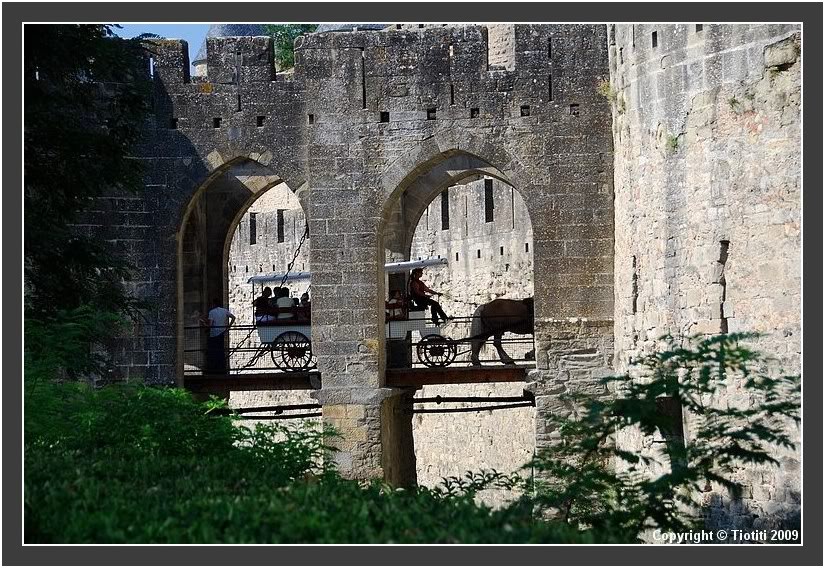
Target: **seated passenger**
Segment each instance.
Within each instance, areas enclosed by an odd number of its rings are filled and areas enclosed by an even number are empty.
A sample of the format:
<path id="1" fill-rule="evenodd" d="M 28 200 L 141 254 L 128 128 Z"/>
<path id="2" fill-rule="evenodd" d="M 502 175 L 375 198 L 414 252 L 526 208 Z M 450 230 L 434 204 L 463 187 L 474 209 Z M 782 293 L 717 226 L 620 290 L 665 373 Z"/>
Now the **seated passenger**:
<path id="1" fill-rule="evenodd" d="M 303 319 L 310 320 L 311 314 L 311 309 L 310 300 L 308 292 L 304 292 L 301 297 L 299 306 L 296 308 L 296 312 L 299 317 Z"/>
<path id="2" fill-rule="evenodd" d="M 404 319 L 404 301 L 400 290 L 394 290 L 391 295 L 390 299 L 386 303 L 386 320 L 395 320 Z"/>
<path id="3" fill-rule="evenodd" d="M 276 318 L 271 306 L 270 299 L 272 295 L 272 291 L 270 287 L 265 287 L 260 296 L 253 301 L 255 320 L 257 324 L 273 322 Z"/>
<path id="4" fill-rule="evenodd" d="M 282 287 L 279 292 L 279 297 L 277 300 L 276 305 L 278 309 L 278 313 L 277 317 L 279 320 L 286 319 L 290 319 L 295 317 L 295 311 L 294 309 L 295 305 L 292 298 L 290 298 L 288 288 Z"/>

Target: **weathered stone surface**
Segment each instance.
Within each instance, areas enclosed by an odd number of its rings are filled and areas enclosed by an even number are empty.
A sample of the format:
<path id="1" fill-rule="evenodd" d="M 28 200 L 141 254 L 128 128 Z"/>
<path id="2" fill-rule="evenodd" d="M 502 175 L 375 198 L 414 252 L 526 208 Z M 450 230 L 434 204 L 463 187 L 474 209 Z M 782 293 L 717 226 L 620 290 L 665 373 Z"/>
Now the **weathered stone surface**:
<path id="1" fill-rule="evenodd" d="M 146 166 L 146 191 L 142 197 L 109 195 L 78 229 L 111 240 L 138 268 L 129 288 L 153 305 L 140 329 L 112 346 L 124 379 L 163 383 L 179 382 L 186 365 L 199 365 L 184 348 L 203 339 L 195 324 L 214 296 L 230 302 L 248 320 L 249 274 L 282 270 L 306 219 L 312 235 L 296 261 L 312 272 L 313 344 L 324 385 L 317 394 L 326 418 L 348 434 L 335 461 L 348 476 L 381 476 L 406 484 L 415 468 L 411 436 L 416 427 L 419 475 L 456 474 L 435 458 L 453 451 L 435 435 L 448 421 L 428 416 L 416 425 L 405 410 L 407 394 L 384 389 L 383 303 L 388 292 L 381 266 L 417 251 L 479 261 L 484 272 L 431 279 L 433 284 L 534 294 L 536 302 L 536 365 L 530 387 L 536 396 L 535 420 L 526 409 L 510 426 L 519 442 L 498 466 L 507 469 L 528 449 L 532 421 L 536 447 L 555 439 L 546 417 L 569 412 L 558 396 L 574 389 L 608 397 L 598 379 L 654 348 L 661 334 L 748 330 L 766 333 L 758 343 L 790 372 L 799 371 L 800 245 L 800 72 L 799 29 L 790 25 L 643 26 L 596 25 L 404 26 L 398 29 L 308 35 L 297 43 L 295 72 L 274 75 L 269 38 L 209 38 L 205 77 L 190 78 L 185 43 L 160 39 L 153 48 L 154 114 L 137 156 Z M 484 176 L 494 179 L 497 192 L 515 187 L 531 226 L 512 222 L 506 242 L 467 233 L 458 251 L 435 230 L 414 234 L 422 214 L 437 222 L 439 192 Z M 741 470 L 749 491 L 745 509 L 711 493 L 709 523 L 746 526 L 758 513 L 760 525 L 799 506 L 799 453 L 784 452 L 780 470 Z M 497 441 L 508 425 L 497 418 L 488 422 L 464 420 L 461 433 Z M 620 443 L 647 453 L 656 451 L 650 441 L 629 433 Z M 249 205 L 262 240 L 241 252 L 238 244 L 249 241 Z M 262 191 L 279 185 L 280 203 L 254 202 Z M 284 243 L 277 243 L 277 212 L 284 208 Z M 481 445 L 467 448 L 480 462 L 492 464 Z M 735 385 L 726 402 L 748 404 Z M 306 395 L 284 394 L 271 400 L 306 401 Z M 534 278 L 517 281 L 515 274 L 533 271 Z M 604 98 L 600 84 L 609 77 L 611 88 Z M 480 292 L 469 303 L 487 301 Z"/>
<path id="2" fill-rule="evenodd" d="M 800 372 L 800 101 L 799 29 L 792 25 L 706 25 L 698 32 L 695 26 L 617 25 L 611 55 L 611 84 L 617 100 L 614 106 L 615 180 L 615 330 L 617 371 L 626 370 L 630 358 L 651 351 L 661 335 L 717 334 L 725 330 L 763 332 L 755 346 L 778 359 L 785 373 Z M 749 484 L 752 472 L 768 476 L 775 492 L 799 492 L 800 480 L 789 467 L 800 458 L 797 451 L 777 450 L 778 468 L 757 469 L 743 468 L 738 477 L 748 485 L 750 494 L 741 504 L 715 497 L 708 501 L 710 525 L 769 523 L 788 511 L 776 509 L 777 494 Z M 659 61 L 668 56 L 672 66 L 678 59 L 687 67 L 688 81 L 676 81 L 659 70 Z M 639 435 L 629 433 L 618 441 L 628 449 L 647 452 L 651 445 Z M 733 386 L 720 404 L 749 404 L 740 386 Z M 651 47 L 651 33 L 658 32 L 658 47 Z"/>

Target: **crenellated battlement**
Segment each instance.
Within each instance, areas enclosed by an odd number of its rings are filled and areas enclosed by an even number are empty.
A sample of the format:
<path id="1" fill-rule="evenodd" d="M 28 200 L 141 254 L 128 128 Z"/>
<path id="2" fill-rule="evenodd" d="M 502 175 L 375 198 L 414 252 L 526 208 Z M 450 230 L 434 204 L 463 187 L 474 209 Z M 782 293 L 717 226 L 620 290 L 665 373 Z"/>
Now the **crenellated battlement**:
<path id="1" fill-rule="evenodd" d="M 570 121 L 569 116 L 587 116 L 587 101 L 593 102 L 597 83 L 607 76 L 607 31 L 604 25 L 505 25 L 494 28 L 495 64 L 490 64 L 490 32 L 486 26 L 466 25 L 310 34 L 296 39 L 294 73 L 276 75 L 273 59 L 273 40 L 269 37 L 209 37 L 206 42 L 206 75 L 190 77 L 186 43 L 178 40 L 154 40 L 152 50 L 158 124 L 163 127 L 214 130 L 227 127 L 281 128 L 340 122 L 343 115 L 359 124 L 417 122 L 430 129 L 434 120 L 507 120 L 513 118 L 558 122 Z"/>

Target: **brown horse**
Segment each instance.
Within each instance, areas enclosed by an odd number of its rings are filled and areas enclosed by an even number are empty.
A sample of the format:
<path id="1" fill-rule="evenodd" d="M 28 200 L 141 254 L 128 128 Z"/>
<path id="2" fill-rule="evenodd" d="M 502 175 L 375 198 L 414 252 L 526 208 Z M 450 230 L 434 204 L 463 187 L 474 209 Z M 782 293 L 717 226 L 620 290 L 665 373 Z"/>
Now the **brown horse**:
<path id="1" fill-rule="evenodd" d="M 473 366 L 480 366 L 479 355 L 480 349 L 491 336 L 495 337 L 493 343 L 502 362 L 509 366 L 515 364 L 514 360 L 503 350 L 501 342 L 502 335 L 506 332 L 518 334 L 532 334 L 534 325 L 534 310 L 533 297 L 520 300 L 497 299 L 480 306 L 474 312 L 470 333 L 471 347 L 471 361 Z M 527 353 L 527 358 L 531 359 L 534 352 Z"/>

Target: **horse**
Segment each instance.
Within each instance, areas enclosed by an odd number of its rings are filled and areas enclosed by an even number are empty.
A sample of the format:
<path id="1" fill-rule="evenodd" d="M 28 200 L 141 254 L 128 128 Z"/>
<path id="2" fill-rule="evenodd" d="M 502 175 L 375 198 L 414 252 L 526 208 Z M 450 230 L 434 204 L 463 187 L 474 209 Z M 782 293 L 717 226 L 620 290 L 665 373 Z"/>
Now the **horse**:
<path id="1" fill-rule="evenodd" d="M 494 337 L 493 343 L 502 362 L 506 365 L 515 365 L 514 360 L 503 350 L 501 342 L 502 335 L 506 332 L 518 334 L 532 334 L 534 325 L 534 302 L 532 297 L 519 300 L 506 299 L 500 298 L 479 306 L 474 312 L 470 331 L 471 351 L 471 361 L 473 366 L 480 366 L 479 355 L 480 350 L 490 336 Z M 535 355 L 533 350 L 525 357 L 530 360 Z"/>

